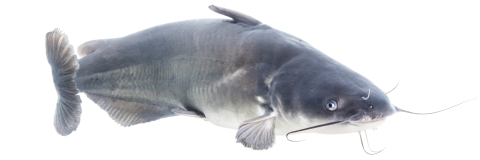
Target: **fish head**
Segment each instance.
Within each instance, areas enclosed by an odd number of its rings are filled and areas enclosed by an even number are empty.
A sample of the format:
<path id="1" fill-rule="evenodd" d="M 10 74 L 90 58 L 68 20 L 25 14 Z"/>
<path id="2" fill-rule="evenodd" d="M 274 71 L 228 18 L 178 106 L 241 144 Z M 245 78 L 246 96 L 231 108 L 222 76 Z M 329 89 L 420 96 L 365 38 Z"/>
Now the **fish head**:
<path id="1" fill-rule="evenodd" d="M 321 61 L 310 58 L 306 58 L 291 62 L 282 67 L 271 83 L 271 93 L 270 97 L 273 105 L 278 111 L 280 116 L 280 121 L 278 126 L 290 131 L 333 122 L 342 122 L 337 124 L 309 130 L 309 132 L 332 134 L 356 132 L 375 128 L 384 122 L 386 118 L 396 112 L 396 108 L 390 101 L 386 94 L 376 86 L 372 82 L 356 72 L 328 57 L 323 57 Z"/>

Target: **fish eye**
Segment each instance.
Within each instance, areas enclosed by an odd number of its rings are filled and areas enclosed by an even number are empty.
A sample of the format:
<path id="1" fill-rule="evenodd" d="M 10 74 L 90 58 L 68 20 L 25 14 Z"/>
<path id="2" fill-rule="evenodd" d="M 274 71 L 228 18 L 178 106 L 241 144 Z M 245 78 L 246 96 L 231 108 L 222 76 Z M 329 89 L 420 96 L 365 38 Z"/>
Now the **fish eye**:
<path id="1" fill-rule="evenodd" d="M 335 100 L 328 100 L 325 104 L 325 108 L 330 111 L 334 111 L 338 108 L 337 103 Z"/>

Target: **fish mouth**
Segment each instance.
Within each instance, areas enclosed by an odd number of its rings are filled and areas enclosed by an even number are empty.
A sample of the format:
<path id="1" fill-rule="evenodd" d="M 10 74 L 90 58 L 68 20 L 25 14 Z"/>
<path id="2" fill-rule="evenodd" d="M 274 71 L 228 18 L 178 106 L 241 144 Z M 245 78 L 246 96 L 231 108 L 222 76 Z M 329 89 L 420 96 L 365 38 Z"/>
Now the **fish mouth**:
<path id="1" fill-rule="evenodd" d="M 367 119 L 366 117 L 355 121 L 347 121 L 347 124 L 352 125 L 358 127 L 362 127 L 362 128 L 370 126 L 375 126 L 375 127 L 379 125 L 385 121 L 386 119 L 387 118 L 382 118 L 372 119 L 368 117 Z"/>
<path id="2" fill-rule="evenodd" d="M 348 123 L 346 124 L 349 124 L 363 128 L 367 126 L 377 126 L 384 122 L 387 116 L 386 116 L 383 114 L 377 114 L 373 116 L 372 115 L 368 115 L 365 111 L 361 111 L 351 116 L 344 121 Z"/>

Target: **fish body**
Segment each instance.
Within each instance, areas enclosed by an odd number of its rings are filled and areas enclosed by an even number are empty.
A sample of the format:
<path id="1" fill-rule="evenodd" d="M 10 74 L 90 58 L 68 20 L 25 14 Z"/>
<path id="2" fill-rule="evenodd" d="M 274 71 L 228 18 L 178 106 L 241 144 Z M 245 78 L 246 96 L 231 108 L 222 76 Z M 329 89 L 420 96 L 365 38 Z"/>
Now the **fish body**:
<path id="1" fill-rule="evenodd" d="M 59 96 L 55 118 L 55 126 L 60 134 L 67 135 L 77 128 L 80 120 L 81 108 L 78 92 L 83 92 L 110 115 L 109 116 L 124 127 L 172 116 L 182 115 L 202 118 L 220 127 L 238 129 L 236 140 L 253 149 L 268 149 L 273 145 L 275 135 L 282 135 L 292 131 L 320 124 L 338 121 L 342 123 L 309 130 L 309 132 L 332 134 L 355 132 L 377 127 L 390 115 L 397 111 L 386 95 L 368 79 L 329 57 L 299 38 L 275 29 L 249 16 L 227 9 L 214 6 L 209 6 L 213 11 L 227 16 L 233 19 L 204 19 L 175 22 L 154 27 L 120 38 L 95 40 L 80 45 L 78 49 L 79 57 L 78 61 L 64 34 L 57 30 L 47 34 L 47 56 L 52 67 L 52 71 Z"/>

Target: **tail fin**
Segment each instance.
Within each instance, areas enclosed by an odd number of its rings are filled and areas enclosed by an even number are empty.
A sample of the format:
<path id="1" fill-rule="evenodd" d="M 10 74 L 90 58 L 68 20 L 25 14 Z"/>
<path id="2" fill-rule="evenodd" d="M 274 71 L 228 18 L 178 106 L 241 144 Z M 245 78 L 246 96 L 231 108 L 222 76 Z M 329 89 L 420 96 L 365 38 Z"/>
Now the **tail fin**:
<path id="1" fill-rule="evenodd" d="M 81 111 L 81 105 L 80 107 L 81 100 L 78 94 L 78 90 L 75 84 L 74 79 L 79 66 L 77 58 L 72 47 L 69 43 L 67 36 L 58 29 L 55 30 L 46 34 L 46 53 L 49 64 L 51 65 L 54 83 L 56 88 L 58 97 L 56 111 L 54 121 L 55 128 L 58 133 L 64 136 L 69 134 L 75 130 L 79 126 Z"/>

